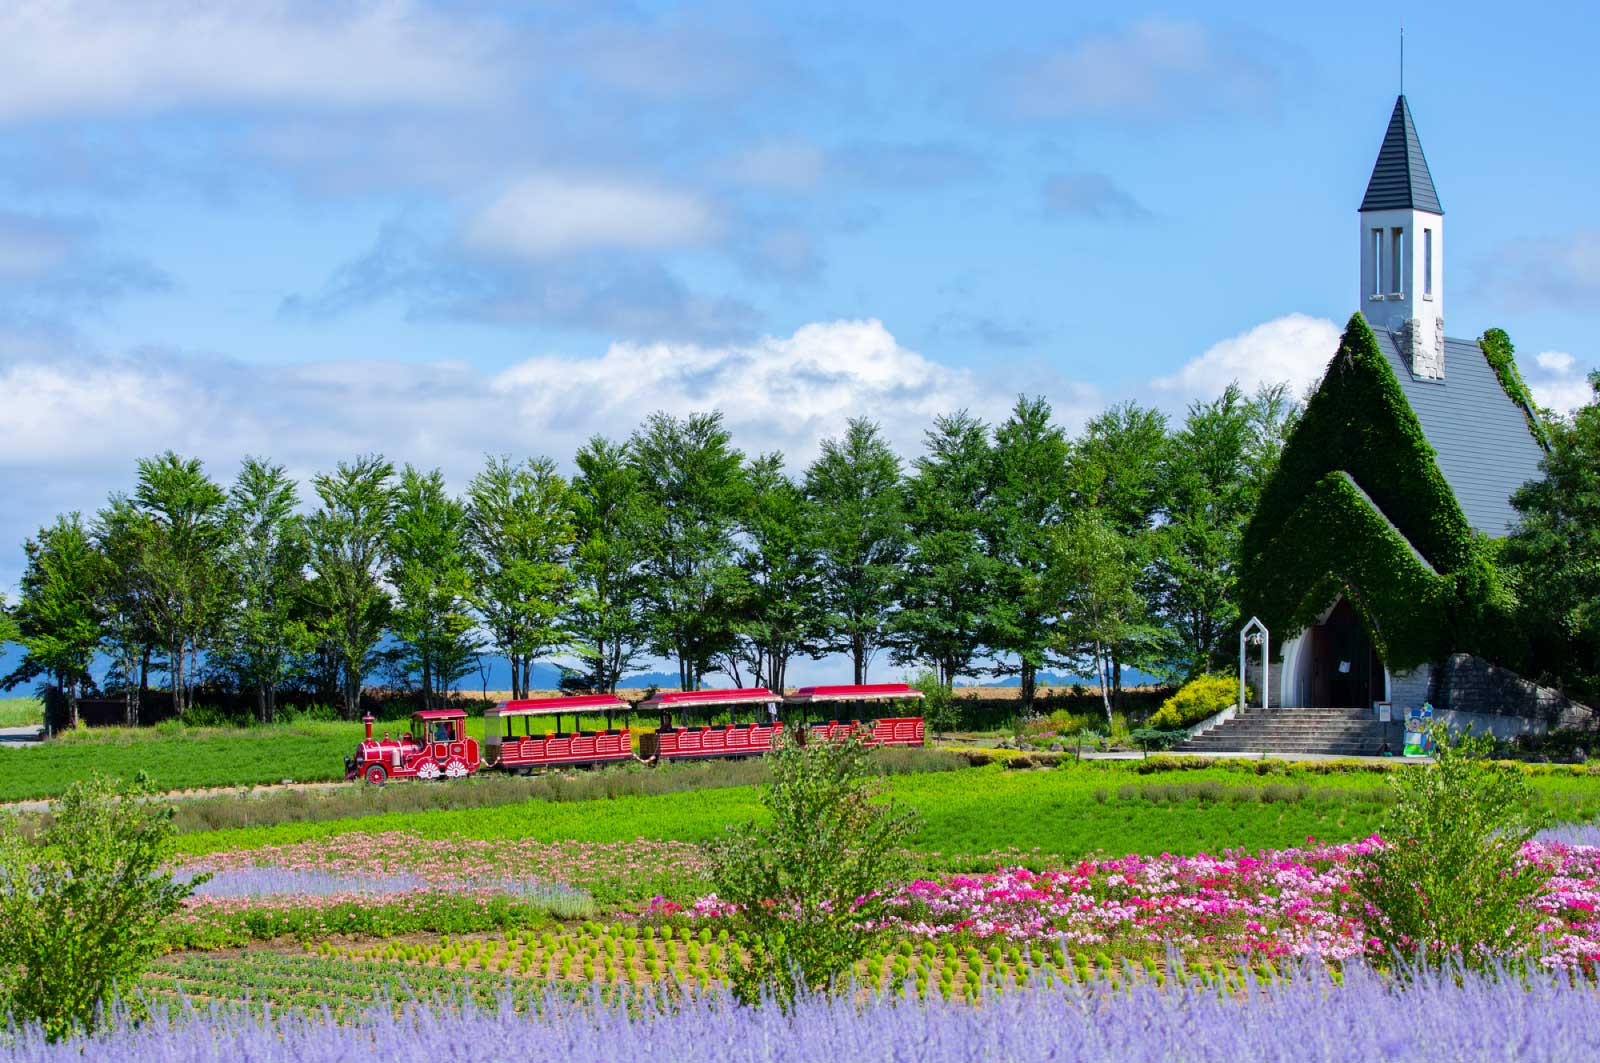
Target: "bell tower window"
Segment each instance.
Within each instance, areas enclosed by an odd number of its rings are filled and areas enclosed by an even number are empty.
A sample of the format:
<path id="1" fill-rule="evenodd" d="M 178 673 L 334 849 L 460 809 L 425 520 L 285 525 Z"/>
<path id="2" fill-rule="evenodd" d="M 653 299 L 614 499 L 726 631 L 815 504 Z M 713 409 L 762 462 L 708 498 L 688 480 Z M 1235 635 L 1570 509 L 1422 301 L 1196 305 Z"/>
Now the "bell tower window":
<path id="1" fill-rule="evenodd" d="M 1390 258 L 1389 262 L 1391 274 L 1389 291 L 1393 293 L 1402 293 L 1405 289 L 1403 270 L 1404 246 L 1404 228 L 1396 227 L 1390 230 Z"/>
<path id="2" fill-rule="evenodd" d="M 1371 247 L 1372 269 L 1370 295 L 1375 297 L 1383 295 L 1383 230 L 1375 227 L 1371 232 Z"/>
<path id="3" fill-rule="evenodd" d="M 1425 227 L 1424 232 L 1423 251 L 1424 255 L 1423 278 L 1424 296 L 1431 299 L 1433 295 L 1433 230 Z"/>

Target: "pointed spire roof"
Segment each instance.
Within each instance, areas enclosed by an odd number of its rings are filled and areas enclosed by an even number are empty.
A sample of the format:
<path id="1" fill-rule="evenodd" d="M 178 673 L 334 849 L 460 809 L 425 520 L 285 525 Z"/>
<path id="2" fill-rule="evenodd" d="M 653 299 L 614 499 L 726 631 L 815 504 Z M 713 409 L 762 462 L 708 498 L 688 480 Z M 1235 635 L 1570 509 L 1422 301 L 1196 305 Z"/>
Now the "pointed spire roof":
<path id="1" fill-rule="evenodd" d="M 1413 209 L 1439 214 L 1443 213 L 1406 98 L 1402 93 L 1397 99 L 1360 211 L 1399 209 Z"/>

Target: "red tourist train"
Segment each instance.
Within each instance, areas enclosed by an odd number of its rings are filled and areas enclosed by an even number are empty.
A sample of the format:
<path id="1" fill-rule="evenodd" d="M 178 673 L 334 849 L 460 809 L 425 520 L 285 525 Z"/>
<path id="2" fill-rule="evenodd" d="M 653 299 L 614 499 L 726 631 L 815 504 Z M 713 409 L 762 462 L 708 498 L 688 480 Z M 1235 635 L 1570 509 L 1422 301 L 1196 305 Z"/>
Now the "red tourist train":
<path id="1" fill-rule="evenodd" d="M 374 717 L 369 713 L 362 718 L 367 732 L 354 757 L 345 757 L 346 779 L 361 778 L 380 785 L 392 778 L 418 778 L 426 780 L 464 777 L 480 767 L 479 743 L 465 734 L 466 713 L 459 709 L 420 710 L 412 715 L 412 730 L 392 739 L 386 731 L 381 740 L 372 738 Z"/>
<path id="2" fill-rule="evenodd" d="M 394 738 L 373 739 L 371 715 L 364 717 L 367 735 L 353 757 L 346 757 L 346 777 L 381 784 L 392 778 L 459 778 L 483 768 L 527 773 L 537 768 L 602 764 L 636 759 L 646 762 L 758 755 L 769 750 L 786 725 L 802 727 L 810 740 L 827 740 L 858 732 L 868 746 L 920 746 L 926 743 L 923 717 L 892 714 L 924 695 L 906 684 L 873 685 L 804 687 L 784 697 L 764 688 L 659 693 L 636 707 L 660 714 L 658 730 L 640 735 L 637 758 L 628 721 L 634 707 L 616 695 L 591 695 L 513 700 L 486 709 L 482 757 L 476 740 L 465 736 L 465 712 L 456 708 L 413 713 L 413 731 Z M 555 731 L 535 733 L 532 724 L 535 717 L 555 717 Z M 583 730 L 580 716 L 604 715 L 604 729 Z M 573 731 L 562 730 L 564 716 L 571 716 Z M 624 725 L 614 727 L 619 713 Z"/>
<path id="3" fill-rule="evenodd" d="M 593 764 L 633 759 L 632 735 L 626 724 L 632 705 L 613 694 L 511 700 L 484 710 L 485 764 L 507 771 L 531 772 L 536 767 Z M 580 714 L 604 714 L 606 728 L 586 731 L 580 728 Z M 535 717 L 555 717 L 555 731 L 533 734 L 532 722 Z M 571 716 L 574 731 L 562 730 L 562 716 Z M 620 729 L 612 726 L 620 713 L 625 725 Z M 522 720 L 522 735 L 516 735 L 516 720 Z"/>
<path id="4" fill-rule="evenodd" d="M 922 716 L 887 715 L 897 707 L 923 699 L 923 692 L 905 684 L 804 686 L 785 698 L 785 704 L 799 709 L 801 723 L 805 720 L 807 708 L 827 706 L 829 719 L 811 726 L 811 736 L 818 738 L 831 738 L 851 730 L 871 731 L 864 743 L 870 745 L 893 746 L 921 746 L 925 744 L 925 724 Z"/>

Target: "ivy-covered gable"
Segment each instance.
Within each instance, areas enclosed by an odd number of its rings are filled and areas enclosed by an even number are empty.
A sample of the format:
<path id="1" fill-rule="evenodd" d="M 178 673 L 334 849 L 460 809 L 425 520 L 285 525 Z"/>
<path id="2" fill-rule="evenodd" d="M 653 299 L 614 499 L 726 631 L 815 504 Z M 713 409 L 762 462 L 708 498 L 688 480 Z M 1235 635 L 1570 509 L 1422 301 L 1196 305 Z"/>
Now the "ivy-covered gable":
<path id="1" fill-rule="evenodd" d="M 1305 628 L 1343 592 L 1363 618 L 1377 648 L 1389 666 L 1402 669 L 1439 658 L 1452 650 L 1477 647 L 1498 601 L 1488 543 L 1471 527 L 1435 459 L 1435 454 L 1364 317 L 1353 315 L 1321 385 L 1307 405 L 1244 538 L 1241 590 L 1247 614 L 1259 616 L 1280 642 Z"/>

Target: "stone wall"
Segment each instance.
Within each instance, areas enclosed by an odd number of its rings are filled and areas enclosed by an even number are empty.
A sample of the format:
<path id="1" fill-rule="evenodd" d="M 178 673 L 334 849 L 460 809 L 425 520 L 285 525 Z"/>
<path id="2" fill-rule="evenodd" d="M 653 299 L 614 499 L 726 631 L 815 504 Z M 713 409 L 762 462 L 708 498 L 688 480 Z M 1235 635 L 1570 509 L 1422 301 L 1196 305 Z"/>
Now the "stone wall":
<path id="1" fill-rule="evenodd" d="M 1510 670 L 1468 654 L 1453 654 L 1436 668 L 1432 702 L 1438 714 L 1462 723 L 1474 722 L 1478 731 L 1492 731 L 1501 737 L 1560 728 L 1594 728 L 1600 725 L 1600 716 L 1590 707 L 1573 701 L 1557 690 L 1542 687 Z"/>
<path id="2" fill-rule="evenodd" d="M 1402 719 L 1412 708 L 1419 708 L 1430 700 L 1434 670 L 1432 665 L 1424 665 L 1404 673 L 1391 673 L 1389 680 L 1389 698 L 1396 719 Z"/>

